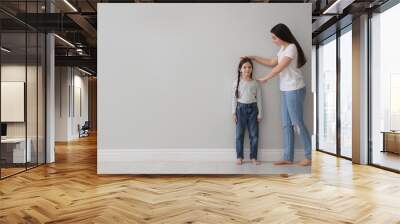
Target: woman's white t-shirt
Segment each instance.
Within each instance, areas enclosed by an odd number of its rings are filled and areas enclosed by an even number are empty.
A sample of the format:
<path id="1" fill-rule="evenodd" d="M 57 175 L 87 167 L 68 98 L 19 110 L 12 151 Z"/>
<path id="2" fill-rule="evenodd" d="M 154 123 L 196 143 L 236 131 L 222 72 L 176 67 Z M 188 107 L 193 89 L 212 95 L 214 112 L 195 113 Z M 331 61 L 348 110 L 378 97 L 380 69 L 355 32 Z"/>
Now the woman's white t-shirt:
<path id="1" fill-rule="evenodd" d="M 304 87 L 305 85 L 304 79 L 300 69 L 298 68 L 297 67 L 297 60 L 298 54 L 297 49 L 295 44 L 290 44 L 285 48 L 283 47 L 282 46 L 277 55 L 278 59 L 278 63 L 280 63 L 282 59 L 286 56 L 292 59 L 289 65 L 284 68 L 280 73 L 280 90 L 283 91 L 290 91 L 300 89 Z"/>

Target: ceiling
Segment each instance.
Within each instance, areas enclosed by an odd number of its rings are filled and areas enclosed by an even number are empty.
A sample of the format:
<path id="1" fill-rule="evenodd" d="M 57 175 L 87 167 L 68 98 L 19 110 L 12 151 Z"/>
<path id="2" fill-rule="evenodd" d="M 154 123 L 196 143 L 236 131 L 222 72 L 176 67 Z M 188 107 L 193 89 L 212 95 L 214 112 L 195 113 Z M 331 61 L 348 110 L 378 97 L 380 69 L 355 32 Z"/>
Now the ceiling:
<path id="1" fill-rule="evenodd" d="M 56 65 L 79 66 L 96 73 L 96 60 L 97 48 L 96 44 L 97 14 L 97 3 L 107 2 L 110 3 L 182 3 L 186 2 L 195 3 L 241 3 L 250 2 L 255 3 L 259 2 L 278 3 L 312 3 L 313 15 L 312 19 L 313 27 L 313 42 L 324 36 L 327 31 L 331 27 L 340 19 L 347 17 L 355 16 L 380 5 L 388 0 L 340 0 L 337 5 L 334 0 L 250 0 L 246 1 L 222 0 L 181 1 L 159 0 L 47 0 L 47 9 L 45 0 L 1 0 L 0 5 L 0 20 L 1 30 L 3 33 L 2 38 L 9 38 L 1 43 L 5 41 L 14 48 L 22 50 L 25 48 L 18 48 L 18 46 L 24 46 L 25 40 L 22 36 L 27 27 L 30 31 L 49 32 L 55 32 L 59 37 L 55 38 L 56 50 Z M 34 43 L 29 43 L 27 51 L 30 52 L 36 47 Z M 322 13 L 328 9 L 333 9 L 327 13 Z M 51 8 L 52 13 L 49 13 Z"/>

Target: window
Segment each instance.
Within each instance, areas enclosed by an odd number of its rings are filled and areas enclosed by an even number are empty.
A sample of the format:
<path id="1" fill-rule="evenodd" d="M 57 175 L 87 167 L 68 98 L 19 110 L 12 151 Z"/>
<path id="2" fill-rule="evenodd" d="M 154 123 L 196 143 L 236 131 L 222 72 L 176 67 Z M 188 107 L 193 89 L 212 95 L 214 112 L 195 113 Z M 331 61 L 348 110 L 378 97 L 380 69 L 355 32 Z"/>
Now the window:
<path id="1" fill-rule="evenodd" d="M 348 28 L 344 30 L 340 37 L 340 155 L 345 157 L 352 158 L 352 38 L 351 25 Z"/>
<path id="2" fill-rule="evenodd" d="M 14 19 L 8 15 L 0 12 L 0 16 L 4 23 L 0 30 L 0 38 L 1 54 L 0 61 L 1 101 L 0 108 L 1 114 L 8 115 L 1 118 L 2 136 L 2 140 L 0 146 L 0 178 L 4 178 L 37 166 L 45 162 L 45 63 L 46 56 L 45 47 L 46 42 L 45 34 L 33 28 L 29 28 L 22 23 L 14 21 Z M 13 7 L 21 16 L 25 13 L 43 13 L 43 9 L 39 6 L 44 5 L 45 1 L 40 1 L 24 2 L 20 1 L 17 8 Z M 0 6 L 15 5 L 15 2 L 5 2 L 1 1 Z"/>
<path id="3" fill-rule="evenodd" d="M 371 125 L 370 127 L 372 146 L 370 154 L 372 164 L 381 166 L 397 170 L 400 170 L 400 132 L 392 132 L 400 129 L 400 64 L 398 59 L 400 50 L 400 34 L 397 29 L 400 18 L 400 4 L 399 4 L 381 13 L 373 15 L 371 19 L 371 82 L 370 115 Z"/>
<path id="4" fill-rule="evenodd" d="M 336 36 L 332 36 L 327 42 L 320 45 L 318 49 L 318 86 L 318 132 L 317 139 L 318 143 L 317 147 L 321 150 L 332 153 L 336 153 L 336 91 L 336 53 Z"/>

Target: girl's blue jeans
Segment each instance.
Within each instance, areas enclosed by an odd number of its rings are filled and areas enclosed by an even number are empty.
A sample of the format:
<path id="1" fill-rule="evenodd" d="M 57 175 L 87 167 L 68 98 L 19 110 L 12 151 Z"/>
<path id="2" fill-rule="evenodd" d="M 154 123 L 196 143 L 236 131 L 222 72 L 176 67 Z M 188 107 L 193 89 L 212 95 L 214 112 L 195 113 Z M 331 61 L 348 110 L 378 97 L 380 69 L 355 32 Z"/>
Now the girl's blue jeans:
<path id="1" fill-rule="evenodd" d="M 244 137 L 246 127 L 248 130 L 250 142 L 250 159 L 257 159 L 258 141 L 258 136 L 259 132 L 257 119 L 258 111 L 257 103 L 252 103 L 248 104 L 240 103 L 238 101 L 236 111 L 237 120 L 236 127 L 236 148 L 237 158 L 244 159 L 243 151 Z"/>

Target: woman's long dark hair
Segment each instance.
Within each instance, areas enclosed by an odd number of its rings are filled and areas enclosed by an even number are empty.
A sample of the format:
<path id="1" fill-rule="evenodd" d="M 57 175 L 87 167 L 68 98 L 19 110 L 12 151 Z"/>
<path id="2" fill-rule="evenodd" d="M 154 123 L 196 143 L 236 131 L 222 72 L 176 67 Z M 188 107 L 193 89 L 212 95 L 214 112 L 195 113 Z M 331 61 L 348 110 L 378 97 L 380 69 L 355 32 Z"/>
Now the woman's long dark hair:
<path id="1" fill-rule="evenodd" d="M 288 43 L 295 44 L 298 54 L 297 64 L 297 68 L 299 68 L 303 66 L 306 62 L 307 61 L 305 57 L 304 53 L 301 47 L 296 39 L 293 35 L 290 30 L 285 24 L 279 23 L 272 28 L 270 32 L 272 33 L 280 39 Z"/>
<path id="2" fill-rule="evenodd" d="M 250 58 L 244 57 L 246 58 L 241 59 L 241 60 L 238 67 L 238 71 L 237 82 L 235 94 L 236 98 L 239 98 L 239 89 L 238 91 L 240 79 L 241 73 L 240 71 L 242 67 L 245 63 L 250 63 L 252 68 L 252 72 L 251 72 L 250 76 L 252 79 L 253 73 L 253 64 Z"/>

